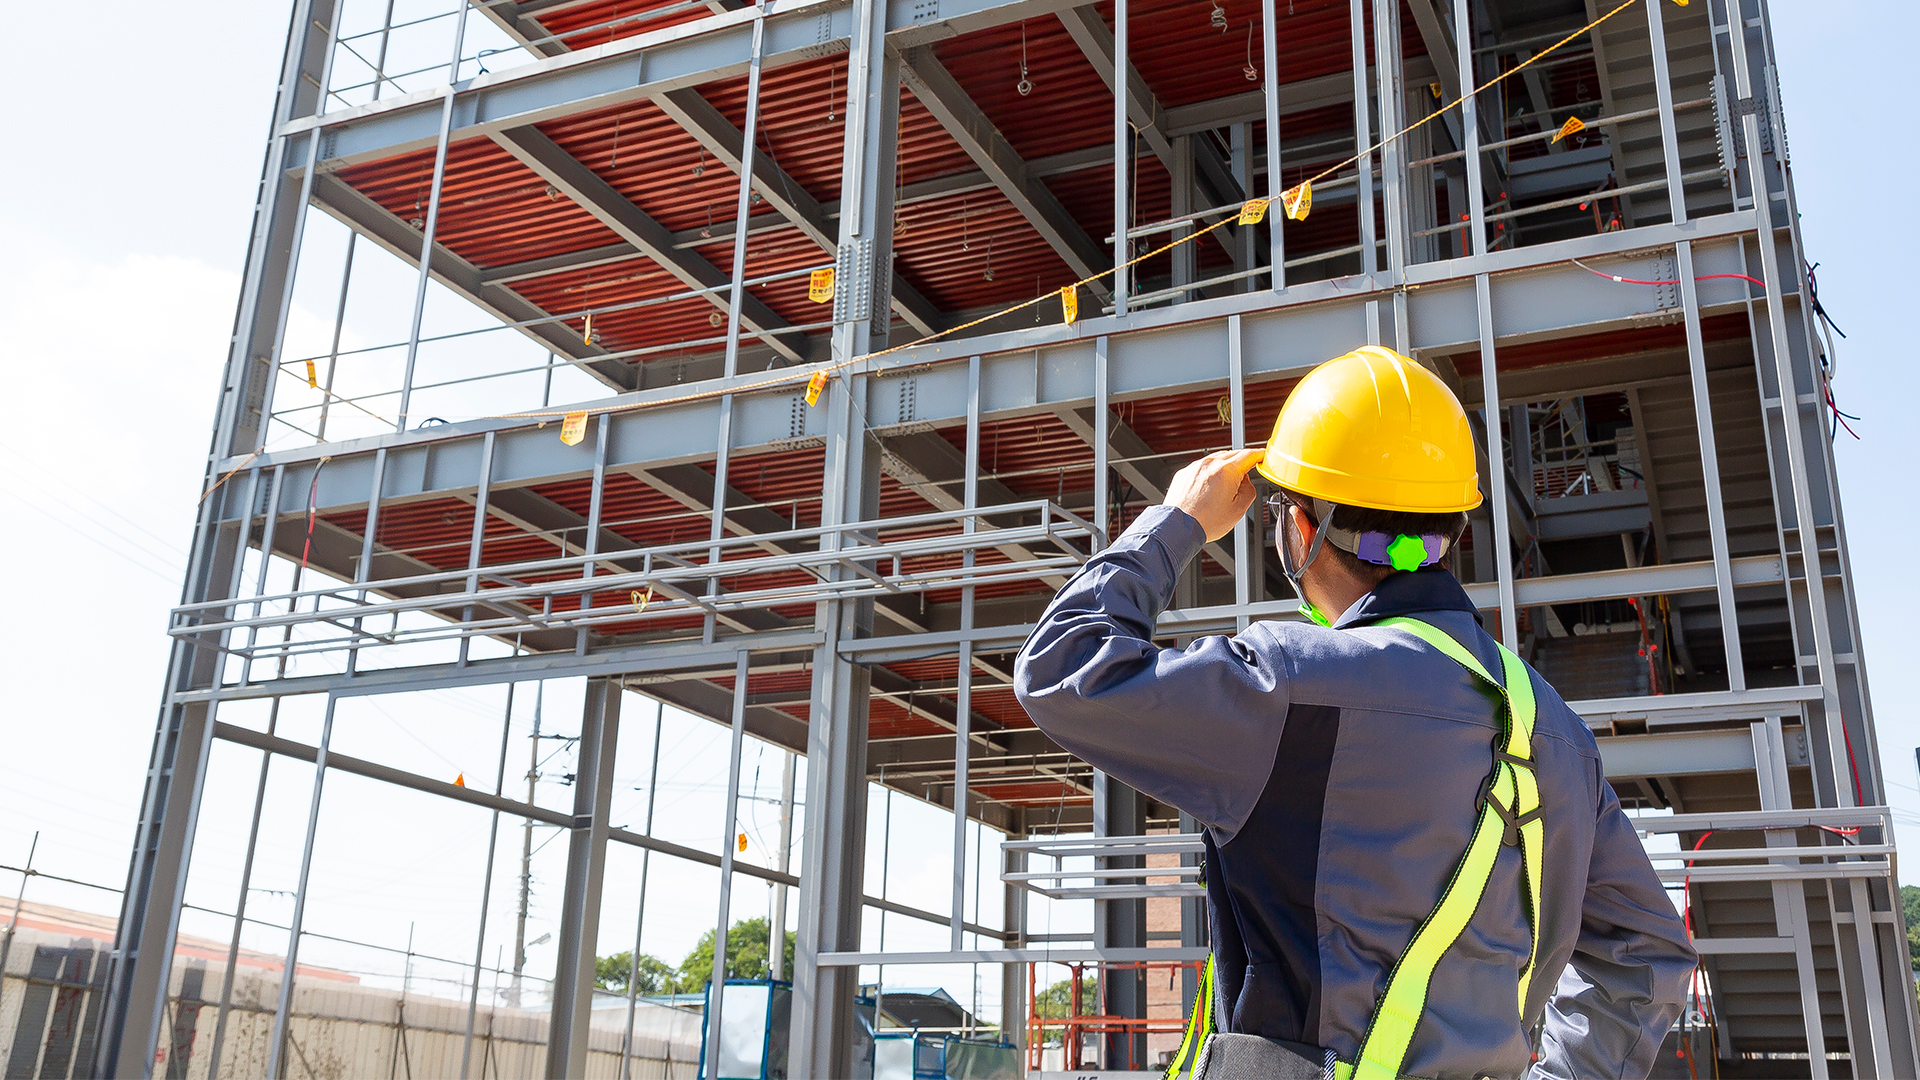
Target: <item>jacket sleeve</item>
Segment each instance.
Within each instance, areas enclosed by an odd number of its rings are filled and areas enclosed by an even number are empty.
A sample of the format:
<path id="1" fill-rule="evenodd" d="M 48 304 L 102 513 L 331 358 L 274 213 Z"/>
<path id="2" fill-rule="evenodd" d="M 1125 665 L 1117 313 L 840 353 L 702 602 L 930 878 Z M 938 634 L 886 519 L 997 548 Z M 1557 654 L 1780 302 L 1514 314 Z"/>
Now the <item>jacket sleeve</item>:
<path id="1" fill-rule="evenodd" d="M 1020 702 L 1042 731 L 1084 760 L 1147 795 L 1181 808 L 1228 840 L 1251 813 L 1272 770 L 1289 698 L 1280 650 L 1270 630 L 1257 625 L 1241 637 L 1201 636 L 1183 650 L 1161 649 L 1152 640 L 1157 617 L 1168 606 L 1178 573 L 1204 546 L 1199 524 L 1180 509 L 1151 507 L 1105 551 L 1088 562 L 1054 599 L 1020 652 L 1015 667 L 1015 689 Z"/>
<path id="2" fill-rule="evenodd" d="M 1611 785 L 1600 779 L 1600 806 L 1579 935 L 1573 954 L 1546 1006 L 1540 1056 L 1532 1076 L 1559 1078 L 1646 1077 L 1665 1036 L 1680 1013 L 1697 959 L 1682 921 L 1654 871 Z"/>

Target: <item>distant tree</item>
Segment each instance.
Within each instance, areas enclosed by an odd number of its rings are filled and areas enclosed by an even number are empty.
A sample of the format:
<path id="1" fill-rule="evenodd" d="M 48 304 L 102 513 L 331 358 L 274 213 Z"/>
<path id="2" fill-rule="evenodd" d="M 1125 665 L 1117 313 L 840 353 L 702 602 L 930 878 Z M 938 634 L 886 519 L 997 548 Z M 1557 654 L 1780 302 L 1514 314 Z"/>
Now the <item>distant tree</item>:
<path id="1" fill-rule="evenodd" d="M 1072 980 L 1059 981 L 1036 994 L 1033 1007 L 1036 1016 L 1049 1019 L 1062 1019 L 1069 1016 L 1072 1004 Z M 1097 982 L 1093 977 L 1083 978 L 1080 999 L 1081 1015 L 1096 1014 L 1100 1011 L 1096 998 Z"/>
<path id="2" fill-rule="evenodd" d="M 655 994 L 669 991 L 678 981 L 676 969 L 651 955 L 643 953 L 639 956 L 637 992 L 641 994 Z M 598 989 L 626 992 L 629 977 L 633 972 L 633 961 L 631 951 L 598 958 L 595 963 L 595 985 Z"/>
<path id="3" fill-rule="evenodd" d="M 1901 895 L 1907 928 L 1907 936 L 1910 952 L 1910 959 L 1920 961 L 1920 886 L 1901 886 Z"/>
<path id="4" fill-rule="evenodd" d="M 763 978 L 769 975 L 769 924 L 765 917 L 735 922 L 727 934 L 726 978 Z M 714 952 L 714 932 L 707 931 L 678 967 L 681 985 L 689 989 L 703 988 L 712 978 Z M 783 971 L 790 977 L 793 970 L 793 960 L 797 937 L 791 930 L 785 934 Z"/>

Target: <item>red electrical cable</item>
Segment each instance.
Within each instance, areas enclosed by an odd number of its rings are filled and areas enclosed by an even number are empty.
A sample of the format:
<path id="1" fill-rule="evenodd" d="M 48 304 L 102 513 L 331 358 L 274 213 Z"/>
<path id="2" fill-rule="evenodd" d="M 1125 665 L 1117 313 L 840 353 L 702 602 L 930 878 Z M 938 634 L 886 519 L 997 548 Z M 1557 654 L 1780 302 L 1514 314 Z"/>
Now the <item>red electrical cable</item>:
<path id="1" fill-rule="evenodd" d="M 314 527 L 316 522 L 317 506 L 317 487 L 321 471 L 331 457 L 327 456 L 321 458 L 315 468 L 310 487 L 305 539 L 299 570 L 294 580 L 294 589 L 298 589 L 300 581 L 308 564 Z"/>
<path id="2" fill-rule="evenodd" d="M 1606 278 L 1618 283 L 1654 286 L 1682 284 L 1677 280 L 1650 280 L 1634 279 L 1606 273 L 1589 266 L 1577 259 L 1570 259 L 1571 262 L 1590 273 Z M 1766 286 L 1764 282 L 1743 274 L 1723 273 L 1720 274 L 1697 275 L 1694 280 L 1699 281 L 1717 279 L 1739 279 L 1752 283 L 1764 290 Z"/>

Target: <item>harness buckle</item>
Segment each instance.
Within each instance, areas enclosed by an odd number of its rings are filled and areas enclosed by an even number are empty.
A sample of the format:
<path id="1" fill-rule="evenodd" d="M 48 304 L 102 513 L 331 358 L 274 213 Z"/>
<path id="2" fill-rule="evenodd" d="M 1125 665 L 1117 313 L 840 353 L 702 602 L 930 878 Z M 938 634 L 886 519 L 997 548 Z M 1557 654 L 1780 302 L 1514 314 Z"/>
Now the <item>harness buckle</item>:
<path id="1" fill-rule="evenodd" d="M 1493 795 L 1493 787 L 1499 774 L 1497 768 L 1483 779 L 1476 801 L 1476 808 L 1490 807 L 1504 824 L 1502 839 L 1503 846 L 1518 846 L 1520 838 L 1520 830 L 1522 826 L 1541 820 L 1543 816 L 1542 808 L 1538 807 L 1524 814 L 1517 814 Z"/>

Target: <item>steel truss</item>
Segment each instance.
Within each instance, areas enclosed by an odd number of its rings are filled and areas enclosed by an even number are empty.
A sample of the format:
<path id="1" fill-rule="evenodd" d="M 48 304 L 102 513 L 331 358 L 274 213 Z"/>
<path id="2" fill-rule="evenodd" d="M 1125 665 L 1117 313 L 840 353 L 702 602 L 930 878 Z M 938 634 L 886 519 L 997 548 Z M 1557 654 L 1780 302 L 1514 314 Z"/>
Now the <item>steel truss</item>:
<path id="1" fill-rule="evenodd" d="M 1622 228 L 1518 247 L 1500 239 L 1521 184 L 1500 122 L 1472 98 L 1410 143 L 1363 154 L 1350 183 L 1359 243 L 1335 252 L 1286 252 L 1282 229 L 1221 231 L 1234 269 L 1204 281 L 1187 255 L 1164 290 L 1116 274 L 1109 316 L 973 335 L 886 354 L 894 311 L 921 332 L 945 318 L 891 269 L 895 204 L 933 195 L 893 181 L 904 80 L 978 167 L 947 187 L 998 191 L 1069 266 L 1106 270 L 1136 235 L 1175 233 L 1241 196 L 1279 197 L 1282 170 L 1328 150 L 1282 142 L 1283 115 L 1350 105 L 1358 146 L 1406 124 L 1431 78 L 1452 99 L 1507 31 L 1469 16 L 1469 2 L 1409 4 L 1427 56 L 1368 65 L 1366 39 L 1401 40 L 1398 6 L 1352 3 L 1353 72 L 1283 84 L 1274 0 L 1265 0 L 1259 88 L 1218 101 L 1167 109 L 1133 66 L 1123 0 L 1113 29 L 1074 0 L 769 0 L 575 52 L 512 4 L 484 9 L 541 58 L 498 73 L 463 73 L 458 33 L 447 86 L 330 112 L 324 107 L 339 13 L 336 0 L 296 0 L 183 599 L 170 626 L 173 644 L 94 1068 L 117 1077 L 151 1075 L 210 751 L 217 739 L 315 766 L 305 866 L 327 772 L 343 771 L 569 830 L 548 1077 L 579 1074 L 607 844 L 622 843 L 800 890 L 792 1046 L 794 1076 L 851 1076 L 853 992 L 863 963 L 1002 963 L 1007 1032 L 1021 1031 L 1025 963 L 1197 959 L 1207 951 L 1192 903 L 1179 947 L 1149 946 L 1143 916 L 1148 896 L 1192 894 L 1191 884 L 1146 885 L 1148 853 L 1191 855 L 1191 825 L 1149 836 L 1147 800 L 975 708 L 977 694 L 1010 680 L 996 656 L 1018 645 L 1036 612 L 979 596 L 986 586 L 1058 581 L 1107 542 L 1114 480 L 1146 492 L 1156 485 L 1115 405 L 1205 390 L 1241 419 L 1250 393 L 1362 342 L 1387 344 L 1432 363 L 1478 414 L 1487 513 L 1475 523 L 1473 596 L 1513 648 L 1525 613 L 1613 597 L 1699 597 L 1726 651 L 1726 689 L 1579 700 L 1618 786 L 1671 776 L 1732 778 L 1754 810 L 1640 819 L 1644 832 L 1745 836 L 1754 843 L 1661 856 L 1711 916 L 1717 888 L 1746 883 L 1770 891 L 1776 934 L 1700 938 L 1716 995 L 1740 991 L 1728 954 L 1792 956 L 1813 1075 L 1844 1051 L 1858 1077 L 1920 1073 L 1900 906 L 1809 304 L 1763 0 L 1711 0 L 1681 16 L 1655 2 L 1592 38 L 1597 58 L 1650 67 L 1651 102 L 1609 107 L 1608 124 L 1661 147 L 1652 175 L 1617 162 Z M 418 270 L 406 398 L 428 281 L 436 280 L 610 386 L 578 446 L 528 416 L 410 428 L 360 439 L 266 450 L 301 237 L 315 206 Z M 1511 472 L 1503 410 L 1526 405 L 1536 374 L 1495 366 L 1499 349 L 1667 326 L 1684 332 L 1671 375 L 1693 407 L 1706 523 L 1703 557 L 1594 573 L 1530 573 L 1531 495 Z M 738 794 L 741 739 L 749 732 L 806 754 L 808 822 L 798 873 L 764 870 L 611 826 L 606 812 L 623 688 L 641 688 L 731 725 L 730 793 Z M 573 676 L 591 678 L 575 806 L 561 813 L 331 752 L 333 705 L 346 697 Z M 1039 178 L 1072 163 L 1022 160 L 928 48 L 944 38 L 1041 17 L 1060 19 L 1115 94 L 1112 146 L 1114 194 L 1111 255 L 1058 205 Z M 673 236 L 532 126 L 640 99 L 654 100 L 740 177 L 732 270 L 688 259 Z M 568 330 L 513 288 L 528 276 L 646 254 L 725 314 L 724 350 L 671 387 Z M 867 780 L 875 766 L 942 778 L 960 867 L 969 815 L 1004 829 L 1001 930 L 965 918 L 963 874 L 944 913 L 866 896 Z M 482 270 L 434 240 L 449 145 L 491 139 L 614 230 L 620 243 L 542 264 Z M 754 151 L 761 69 L 842 53 L 848 57 L 843 200 L 818 204 Z M 1749 326 L 1774 532 L 1772 554 L 1734 549 L 1714 415 L 1725 399 L 1704 323 L 1731 316 Z M 796 225 L 861 286 L 814 343 L 743 294 L 746 236 L 776 226 Z M 1091 452 L 1091 515 L 1073 499 L 1019 499 L 981 471 L 981 426 L 1016 417 L 1061 417 Z M 1208 549 L 1232 588 L 1185 582 L 1160 631 L 1175 639 L 1293 614 L 1265 581 L 1257 521 Z M 729 483 L 729 463 L 758 451 L 822 448 L 819 525 L 785 527 Z M 435 498 L 467 503 L 475 524 L 463 569 L 411 562 L 375 543 L 382 514 Z M 637 546 L 607 527 L 602 497 L 616 476 L 638 479 L 707 519 L 706 540 Z M 340 179 L 343 167 L 430 149 L 436 162 L 421 229 L 400 221 Z M 1017 761 L 1073 797 L 1092 838 L 1027 839 L 1041 823 L 976 791 Z M 220 703 L 323 693 L 328 724 L 311 746 L 218 720 Z M 1750 685 L 1742 634 L 1777 598 L 1797 665 L 1791 685 Z M 868 905 L 950 926 L 947 951 L 864 951 L 859 916 Z M 1029 932 L 1027 897 L 1094 897 L 1095 931 L 1068 948 Z M 1131 161 L 1153 155 L 1178 179 L 1170 221 L 1146 228 L 1129 218 Z M 742 364 L 741 344 L 758 336 L 801 376 L 834 365 L 822 408 Z M 553 541 L 558 556 L 499 564 L 481 558 L 490 514 Z M 1670 69 L 1667 20 L 1712 55 L 1711 108 Z M 751 699 L 752 675 L 807 671 L 804 722 Z M 870 703 L 905 699 L 940 735 L 870 740 Z M 932 654 L 957 661 L 933 708 L 885 665 Z M 744 73 L 750 92 L 741 131 L 688 90 Z M 265 555 L 302 556 L 332 582 L 266 593 Z M 965 425 L 962 460 L 929 464 L 909 443 L 934 428 Z M 915 489 L 939 512 L 887 517 L 878 505 L 883 473 Z M 454 642 L 450 662 L 375 669 L 379 649 Z M 540 499 L 541 482 L 590 477 L 585 515 Z M 1144 987 L 1116 978 L 1105 1011 L 1144 1016 Z M 1029 859 L 1093 854 L 1092 887 Z M 1682 158 L 1701 123 L 1717 126 L 1718 166 Z M 1352 258 L 1357 274 L 1289 282 L 1292 268 Z M 344 655 L 341 673 L 290 675 L 287 659 Z M 960 597 L 938 620 L 898 601 L 939 592 Z M 469 655 L 474 638 L 520 641 L 511 657 Z M 1651 291 L 1600 280 L 1573 258 L 1613 276 L 1674 282 Z M 358 537 L 311 520 L 364 512 Z M 1465 225 L 1438 220 L 1436 186 Z M 298 951 L 304 871 L 287 954 Z"/>

